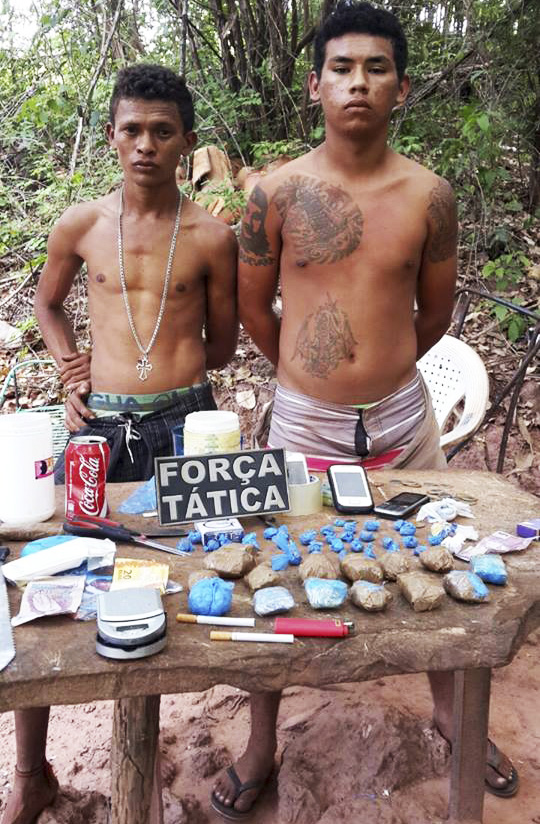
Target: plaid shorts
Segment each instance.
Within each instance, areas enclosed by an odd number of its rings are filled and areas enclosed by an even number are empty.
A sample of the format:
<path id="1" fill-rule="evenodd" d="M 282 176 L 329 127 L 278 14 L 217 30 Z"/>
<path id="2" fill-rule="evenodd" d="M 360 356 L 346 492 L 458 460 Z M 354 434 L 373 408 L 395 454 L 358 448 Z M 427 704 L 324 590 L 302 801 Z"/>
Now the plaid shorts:
<path id="1" fill-rule="evenodd" d="M 154 473 L 154 457 L 171 455 L 173 451 L 171 431 L 172 427 L 183 424 L 187 414 L 197 411 L 216 410 L 216 406 L 209 381 L 195 385 L 185 392 L 172 404 L 141 417 L 134 413 L 124 413 L 93 419 L 85 426 L 71 436 L 71 438 L 92 435 L 106 437 L 111 451 L 107 482 L 123 482 L 148 480 Z M 62 454 L 54 466 L 55 484 L 63 484 L 65 480 L 64 454 Z"/>

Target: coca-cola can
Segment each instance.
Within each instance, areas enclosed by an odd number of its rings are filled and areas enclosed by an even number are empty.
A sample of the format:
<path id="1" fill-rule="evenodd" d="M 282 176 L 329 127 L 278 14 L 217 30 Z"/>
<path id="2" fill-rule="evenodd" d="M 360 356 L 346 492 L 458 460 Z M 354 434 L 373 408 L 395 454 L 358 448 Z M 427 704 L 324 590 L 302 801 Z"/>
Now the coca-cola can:
<path id="1" fill-rule="evenodd" d="M 73 519 L 80 515 L 104 517 L 108 514 L 108 506 L 106 496 L 106 475 L 110 457 L 110 450 L 106 438 L 98 436 L 80 436 L 70 440 L 65 450 L 65 514 L 68 519 Z"/>

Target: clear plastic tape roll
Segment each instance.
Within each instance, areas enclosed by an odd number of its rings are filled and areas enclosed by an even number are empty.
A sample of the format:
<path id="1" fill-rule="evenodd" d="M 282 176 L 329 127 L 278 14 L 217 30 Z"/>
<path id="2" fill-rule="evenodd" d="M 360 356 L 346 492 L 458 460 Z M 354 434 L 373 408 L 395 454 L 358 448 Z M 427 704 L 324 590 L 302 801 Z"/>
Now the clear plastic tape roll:
<path id="1" fill-rule="evenodd" d="M 294 516 L 307 516 L 319 512 L 322 508 L 322 498 L 321 481 L 317 476 L 310 475 L 309 483 L 305 484 L 289 484 L 289 492 L 290 510 L 287 515 Z"/>

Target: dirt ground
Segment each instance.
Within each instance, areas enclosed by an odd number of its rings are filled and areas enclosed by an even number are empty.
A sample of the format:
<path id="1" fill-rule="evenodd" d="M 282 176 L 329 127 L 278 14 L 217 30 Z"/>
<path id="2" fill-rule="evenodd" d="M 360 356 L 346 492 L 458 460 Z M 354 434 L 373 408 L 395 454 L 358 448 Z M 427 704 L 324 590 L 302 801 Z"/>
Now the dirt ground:
<path id="1" fill-rule="evenodd" d="M 425 675 L 388 677 L 374 682 L 342 685 L 322 691 L 297 688 L 286 690 L 280 711 L 278 763 L 282 765 L 271 780 L 250 820 L 262 824 L 416 824 L 437 824 L 445 819 L 449 776 L 448 747 L 430 725 L 431 703 Z M 209 796 L 216 772 L 242 751 L 248 731 L 248 706 L 246 694 L 229 687 L 217 687 L 207 692 L 162 697 L 161 746 L 165 807 L 165 824 L 209 824 L 222 820 L 210 809 Z M 540 631 L 530 636 L 510 666 L 494 672 L 490 724 L 492 735 L 512 758 L 520 773 L 521 787 L 517 797 L 508 800 L 486 795 L 484 824 L 540 824 Z M 108 821 L 109 751 L 112 720 L 111 701 L 53 709 L 47 753 L 61 782 L 61 791 L 55 804 L 41 815 L 38 824 L 104 824 Z M 0 715 L 0 811 L 10 789 L 14 750 L 12 713 Z"/>

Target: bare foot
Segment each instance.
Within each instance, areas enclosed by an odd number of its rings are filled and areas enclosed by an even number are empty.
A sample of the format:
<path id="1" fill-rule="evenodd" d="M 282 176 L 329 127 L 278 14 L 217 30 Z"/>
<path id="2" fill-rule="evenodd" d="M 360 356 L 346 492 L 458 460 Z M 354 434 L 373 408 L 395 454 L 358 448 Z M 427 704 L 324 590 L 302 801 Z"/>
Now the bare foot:
<path id="1" fill-rule="evenodd" d="M 235 763 L 233 769 L 242 785 L 255 785 L 250 788 L 240 792 L 233 780 L 226 770 L 220 773 L 215 782 L 212 795 L 221 805 L 231 808 L 241 813 L 249 811 L 255 803 L 265 784 L 272 770 L 274 763 L 274 751 L 262 755 L 251 753 L 248 749 L 240 759 Z"/>
<path id="2" fill-rule="evenodd" d="M 45 761 L 43 766 L 26 773 L 15 769 L 14 785 L 7 802 L 1 824 L 34 824 L 43 809 L 54 802 L 58 789 L 58 782 L 50 765 Z"/>

